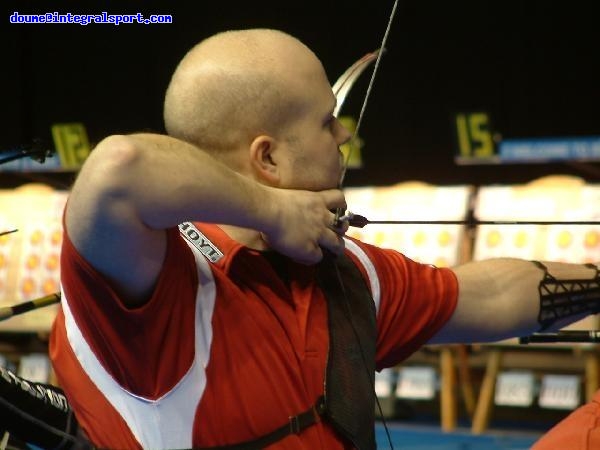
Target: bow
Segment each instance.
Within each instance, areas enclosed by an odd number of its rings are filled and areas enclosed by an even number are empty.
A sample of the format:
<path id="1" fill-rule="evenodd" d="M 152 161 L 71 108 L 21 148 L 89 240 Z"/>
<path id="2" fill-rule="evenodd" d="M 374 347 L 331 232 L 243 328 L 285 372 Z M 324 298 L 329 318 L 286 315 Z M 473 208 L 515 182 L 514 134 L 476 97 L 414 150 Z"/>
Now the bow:
<path id="1" fill-rule="evenodd" d="M 395 0 L 390 14 L 385 32 L 383 36 L 379 50 L 366 55 L 355 63 L 338 79 L 334 85 L 333 90 L 336 97 L 337 103 L 334 113 L 337 116 L 341 108 L 350 89 L 356 80 L 375 57 L 375 65 L 363 101 L 357 122 L 351 141 L 355 140 L 358 134 L 370 95 L 380 64 L 396 12 L 399 0 Z M 342 189 L 351 154 L 353 147 L 351 146 L 344 163 L 338 186 L 339 189 Z M 341 208 L 337 208 L 334 222 L 334 227 L 339 227 L 342 222 L 342 218 L 346 212 Z"/>

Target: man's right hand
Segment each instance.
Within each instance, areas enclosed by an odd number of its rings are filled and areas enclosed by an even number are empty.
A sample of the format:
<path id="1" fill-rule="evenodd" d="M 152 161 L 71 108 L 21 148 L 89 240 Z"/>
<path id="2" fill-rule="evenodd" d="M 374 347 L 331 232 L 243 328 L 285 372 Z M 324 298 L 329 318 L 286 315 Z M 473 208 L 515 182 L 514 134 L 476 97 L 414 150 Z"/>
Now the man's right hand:
<path id="1" fill-rule="evenodd" d="M 336 207 L 346 209 L 346 203 L 342 191 L 335 189 L 316 192 L 269 188 L 270 192 L 269 215 L 269 225 L 263 230 L 263 236 L 268 245 L 274 250 L 298 262 L 305 264 L 313 264 L 319 262 L 323 255 L 323 250 L 327 250 L 339 255 L 344 249 L 343 235 L 347 229 L 347 223 L 338 228 L 334 228 Z"/>

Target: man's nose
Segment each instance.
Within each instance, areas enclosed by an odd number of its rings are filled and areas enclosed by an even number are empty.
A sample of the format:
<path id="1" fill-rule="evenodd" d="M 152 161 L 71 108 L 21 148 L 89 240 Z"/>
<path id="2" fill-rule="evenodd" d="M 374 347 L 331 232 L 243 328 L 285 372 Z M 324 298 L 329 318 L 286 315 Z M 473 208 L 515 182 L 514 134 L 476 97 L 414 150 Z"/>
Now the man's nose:
<path id="1" fill-rule="evenodd" d="M 336 137 L 338 144 L 338 145 L 342 145 L 348 142 L 352 137 L 352 133 L 336 118 Z"/>

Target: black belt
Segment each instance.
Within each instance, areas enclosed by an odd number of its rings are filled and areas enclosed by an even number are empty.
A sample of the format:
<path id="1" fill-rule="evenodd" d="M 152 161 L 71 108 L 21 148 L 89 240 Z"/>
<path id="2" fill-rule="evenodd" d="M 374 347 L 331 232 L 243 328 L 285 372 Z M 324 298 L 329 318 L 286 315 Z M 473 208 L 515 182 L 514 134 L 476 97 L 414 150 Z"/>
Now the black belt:
<path id="1" fill-rule="evenodd" d="M 316 403 L 307 410 L 295 416 L 290 416 L 288 422 L 284 425 L 278 428 L 272 432 L 260 438 L 242 443 L 223 446 L 213 447 L 194 448 L 194 450 L 259 450 L 280 440 L 290 435 L 299 434 L 307 428 L 319 422 L 326 410 L 324 397 L 319 397 Z"/>

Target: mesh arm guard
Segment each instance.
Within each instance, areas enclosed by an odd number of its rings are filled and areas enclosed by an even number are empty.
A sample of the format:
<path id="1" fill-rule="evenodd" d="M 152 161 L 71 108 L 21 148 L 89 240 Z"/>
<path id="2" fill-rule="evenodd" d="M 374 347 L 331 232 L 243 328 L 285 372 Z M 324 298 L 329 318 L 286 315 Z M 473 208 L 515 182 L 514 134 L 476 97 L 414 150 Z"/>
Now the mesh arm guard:
<path id="1" fill-rule="evenodd" d="M 540 282 L 539 286 L 540 300 L 540 311 L 538 317 L 538 321 L 541 326 L 540 331 L 546 330 L 559 320 L 568 317 L 585 313 L 592 314 L 600 312 L 600 273 L 597 267 L 592 264 L 586 264 L 586 267 L 592 268 L 596 271 L 593 279 L 558 280 L 548 273 L 548 268 L 538 261 L 532 261 L 535 265 L 544 270 L 544 277 Z"/>

